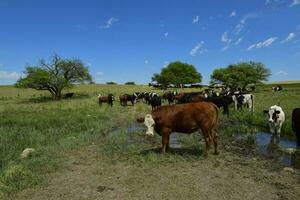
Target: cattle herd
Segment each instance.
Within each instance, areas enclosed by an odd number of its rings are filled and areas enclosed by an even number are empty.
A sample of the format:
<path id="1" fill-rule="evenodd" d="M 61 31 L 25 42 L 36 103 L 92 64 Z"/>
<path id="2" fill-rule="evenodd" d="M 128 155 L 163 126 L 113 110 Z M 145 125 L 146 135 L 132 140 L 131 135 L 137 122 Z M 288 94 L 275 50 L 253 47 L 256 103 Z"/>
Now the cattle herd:
<path id="1" fill-rule="evenodd" d="M 201 129 L 206 145 L 206 153 L 209 148 L 211 143 L 213 143 L 215 148 L 215 153 L 218 153 L 217 148 L 217 133 L 219 112 L 219 108 L 222 108 L 224 114 L 229 115 L 229 108 L 230 104 L 234 104 L 235 110 L 242 110 L 245 106 L 252 114 L 254 111 L 254 95 L 249 92 L 242 90 L 236 90 L 224 89 L 220 91 L 216 91 L 213 89 L 207 89 L 200 92 L 179 93 L 176 91 L 167 91 L 160 95 L 154 92 L 136 92 L 132 94 L 123 94 L 119 96 L 120 106 L 127 106 L 129 101 L 133 107 L 139 101 L 151 106 L 152 110 L 151 114 L 147 114 L 145 117 L 136 119 L 139 122 L 144 123 L 147 128 L 146 135 L 153 135 L 154 130 L 160 135 L 162 136 L 162 154 L 169 149 L 169 137 L 172 132 L 191 133 Z M 271 143 L 279 144 L 282 125 L 285 120 L 285 114 L 282 108 L 277 105 L 275 105 L 264 111 L 268 116 L 268 123 L 272 134 L 271 139 Z M 295 108 L 292 114 L 292 127 L 297 137 L 297 146 L 300 147 L 300 108 Z M 104 103 L 106 103 L 113 107 L 114 96 L 111 94 L 103 96 L 99 94 L 98 98 L 100 107 Z M 273 91 L 280 91 L 283 87 L 272 88 Z M 167 105 L 162 106 L 162 103 L 167 103 Z"/>

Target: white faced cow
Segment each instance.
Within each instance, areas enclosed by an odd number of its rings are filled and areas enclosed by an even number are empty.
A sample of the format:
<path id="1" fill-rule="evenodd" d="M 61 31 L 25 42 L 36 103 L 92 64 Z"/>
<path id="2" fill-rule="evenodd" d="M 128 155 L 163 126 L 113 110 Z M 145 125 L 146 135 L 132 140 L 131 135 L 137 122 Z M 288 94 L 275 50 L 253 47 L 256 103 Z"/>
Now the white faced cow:
<path id="1" fill-rule="evenodd" d="M 274 143 L 274 139 L 276 140 L 275 143 L 276 144 L 278 145 L 280 141 L 280 135 L 282 126 L 285 120 L 285 114 L 280 106 L 274 105 L 269 108 L 269 110 L 266 110 L 263 112 L 268 114 L 268 121 L 270 129 L 271 134 L 272 132 L 271 143 Z"/>

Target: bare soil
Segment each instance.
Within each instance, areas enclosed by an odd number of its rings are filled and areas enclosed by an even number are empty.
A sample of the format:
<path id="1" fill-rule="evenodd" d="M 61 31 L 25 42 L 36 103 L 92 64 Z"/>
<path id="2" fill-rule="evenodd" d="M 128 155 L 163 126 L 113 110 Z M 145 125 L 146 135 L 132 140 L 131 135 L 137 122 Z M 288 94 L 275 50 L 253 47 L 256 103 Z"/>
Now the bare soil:
<path id="1" fill-rule="evenodd" d="M 299 170 L 287 170 L 277 164 L 272 160 L 254 156 L 242 156 L 241 154 L 221 149 L 220 155 L 214 155 L 210 154 L 207 158 L 194 159 L 187 162 L 161 162 L 161 164 L 147 165 L 140 163 L 134 163 L 121 159 L 109 158 L 103 155 L 99 146 L 95 145 L 91 145 L 83 149 L 76 151 L 70 152 L 60 170 L 54 173 L 47 175 L 45 181 L 36 187 L 26 189 L 17 194 L 12 196 L 11 199 L 34 199 L 38 200 L 45 199 L 72 199 L 76 200 L 83 199 L 160 199 L 239 199 L 280 199 L 295 200 L 300 198 L 300 174 Z M 165 156 L 176 156 L 171 154 Z"/>

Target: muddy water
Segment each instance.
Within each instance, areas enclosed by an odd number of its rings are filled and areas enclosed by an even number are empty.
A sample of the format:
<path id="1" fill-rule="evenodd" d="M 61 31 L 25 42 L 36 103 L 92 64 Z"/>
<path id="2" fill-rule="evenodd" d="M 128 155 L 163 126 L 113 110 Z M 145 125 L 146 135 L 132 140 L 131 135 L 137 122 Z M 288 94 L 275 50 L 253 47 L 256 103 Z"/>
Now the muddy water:
<path id="1" fill-rule="evenodd" d="M 173 133 L 170 135 L 170 138 L 169 143 L 170 141 L 170 147 L 173 148 L 181 148 L 182 146 L 178 138 L 180 137 L 178 135 L 181 133 L 175 133 L 177 132 Z"/>
<path id="2" fill-rule="evenodd" d="M 271 138 L 271 134 L 270 134 L 263 132 L 259 132 L 255 134 L 256 144 L 258 153 L 265 156 L 275 158 L 279 161 L 284 165 L 287 166 L 291 166 L 292 164 L 292 155 L 291 150 L 294 150 L 296 147 L 296 142 L 294 141 L 283 138 L 281 138 L 279 146 L 270 143 Z"/>

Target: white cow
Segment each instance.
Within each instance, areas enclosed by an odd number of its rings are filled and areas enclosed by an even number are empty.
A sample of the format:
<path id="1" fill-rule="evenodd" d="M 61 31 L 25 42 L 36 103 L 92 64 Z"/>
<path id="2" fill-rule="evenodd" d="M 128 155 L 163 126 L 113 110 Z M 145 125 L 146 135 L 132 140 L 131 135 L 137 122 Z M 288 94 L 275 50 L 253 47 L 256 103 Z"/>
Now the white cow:
<path id="1" fill-rule="evenodd" d="M 269 108 L 269 110 L 266 110 L 263 112 L 268 114 L 268 121 L 270 129 L 271 134 L 272 132 L 271 143 L 274 143 L 274 138 L 275 140 L 275 144 L 277 144 L 278 145 L 280 141 L 280 135 L 282 126 L 285 120 L 285 114 L 280 106 L 274 105 Z"/>
<path id="2" fill-rule="evenodd" d="M 232 97 L 233 101 L 235 105 L 235 110 L 241 109 L 239 110 L 241 110 L 243 105 L 247 105 L 247 108 L 248 106 L 250 112 L 252 111 L 253 113 L 254 109 L 254 95 L 252 94 L 234 94 Z"/>

